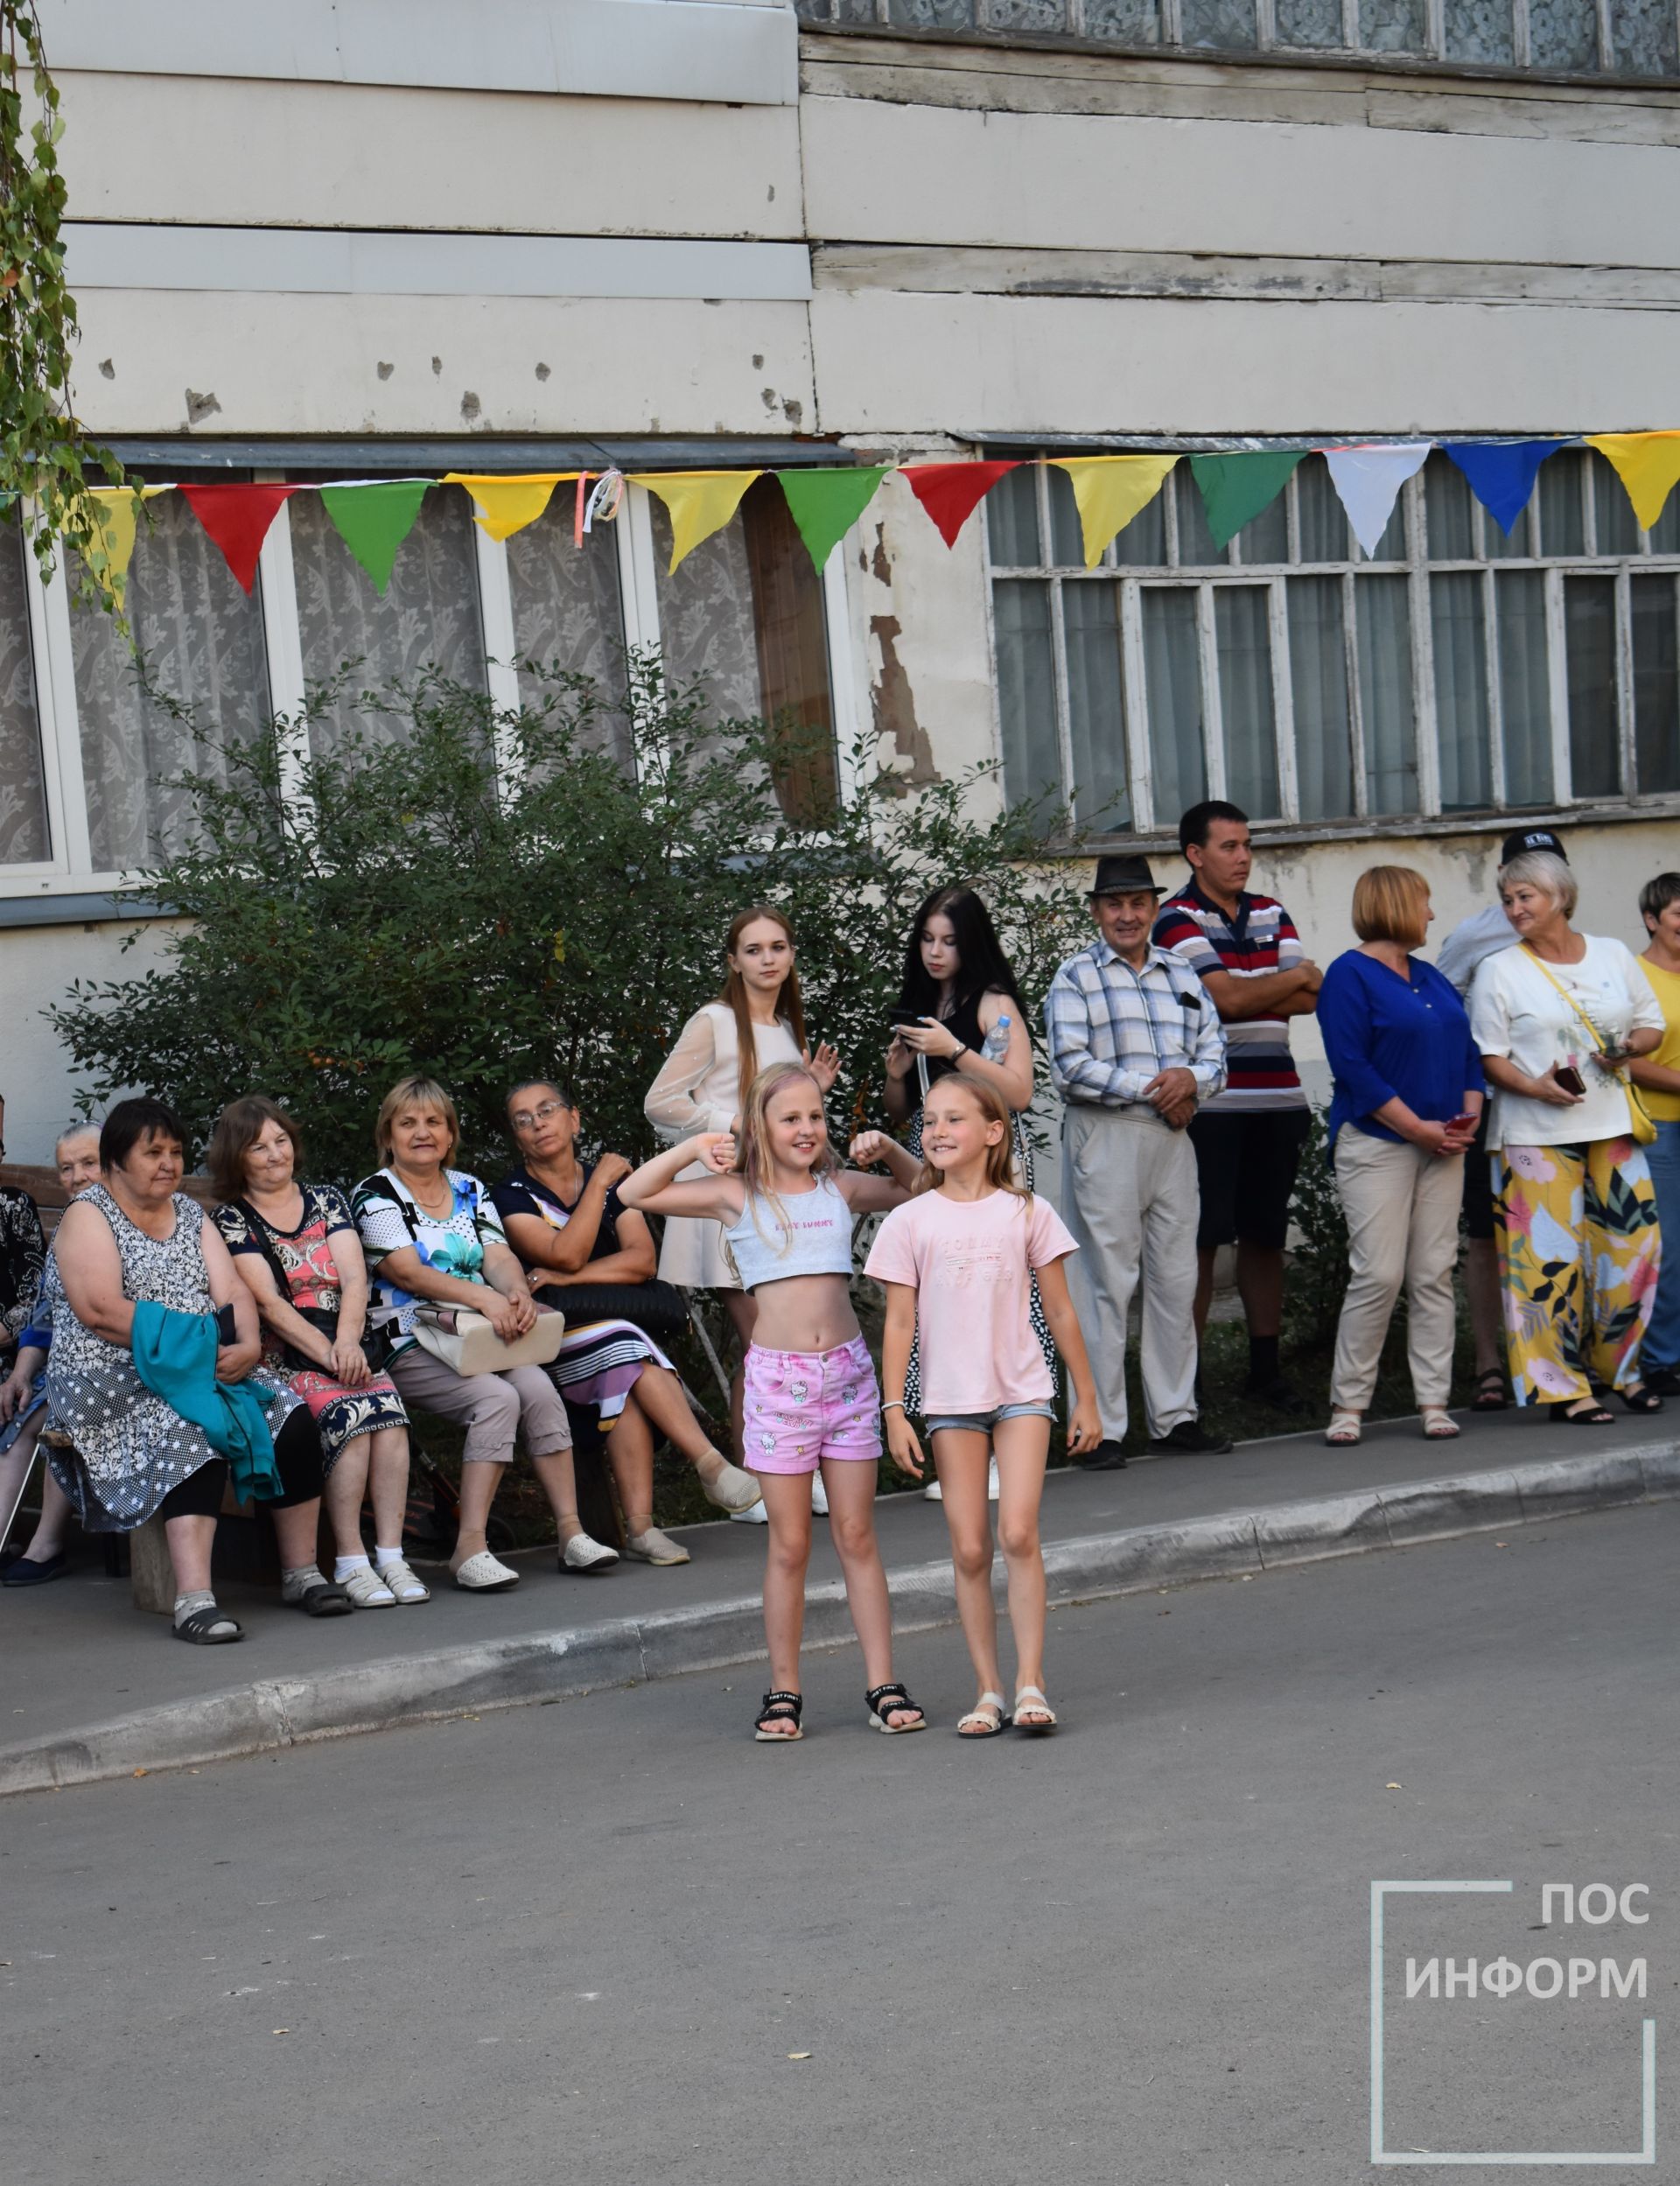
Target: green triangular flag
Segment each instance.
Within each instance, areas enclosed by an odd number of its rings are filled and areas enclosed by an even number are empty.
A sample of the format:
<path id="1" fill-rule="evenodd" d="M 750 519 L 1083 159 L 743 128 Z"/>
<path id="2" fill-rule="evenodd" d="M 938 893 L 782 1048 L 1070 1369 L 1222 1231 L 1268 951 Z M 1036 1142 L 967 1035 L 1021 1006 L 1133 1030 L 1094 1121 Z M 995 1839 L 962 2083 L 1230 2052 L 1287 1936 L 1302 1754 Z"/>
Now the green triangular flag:
<path id="1" fill-rule="evenodd" d="M 320 488 L 322 501 L 329 518 L 358 562 L 367 571 L 382 596 L 388 584 L 396 555 L 415 522 L 422 499 L 432 480 L 416 479 L 356 485 L 327 486 Z"/>
<path id="2" fill-rule="evenodd" d="M 1191 468 L 1204 501 L 1208 524 L 1215 543 L 1222 550 L 1243 525 L 1259 514 L 1280 494 L 1302 457 L 1302 452 L 1261 452 L 1191 457 Z"/>
<path id="3" fill-rule="evenodd" d="M 777 472 L 791 515 L 817 571 L 822 571 L 834 547 L 861 515 L 890 466 L 872 466 L 815 467 Z"/>

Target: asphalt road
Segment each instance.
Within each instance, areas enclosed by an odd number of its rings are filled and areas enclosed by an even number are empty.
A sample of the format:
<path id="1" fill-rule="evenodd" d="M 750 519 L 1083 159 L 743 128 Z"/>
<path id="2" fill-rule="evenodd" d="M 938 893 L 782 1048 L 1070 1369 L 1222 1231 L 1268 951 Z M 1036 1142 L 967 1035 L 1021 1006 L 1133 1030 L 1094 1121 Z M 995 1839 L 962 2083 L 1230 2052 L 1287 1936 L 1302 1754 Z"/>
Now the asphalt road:
<path id="1" fill-rule="evenodd" d="M 853 1651 L 809 1661 L 806 1741 L 784 1751 L 750 1742 L 757 1672 L 724 1673 L 224 1766 L 9 1801 L 0 1811 L 0 2172 L 9 2186 L 514 2186 L 560 2179 L 586 2186 L 848 2186 L 850 2181 L 1340 2186 L 1368 2168 L 1370 1881 L 1509 1878 L 1513 1895 L 1390 1902 L 1385 2036 L 1389 2144 L 1399 2149 L 1633 2149 L 1640 2144 L 1640 2019 L 1657 2019 L 1657 2177 L 1680 2175 L 1680 2117 L 1665 2075 L 1676 2028 L 1676 1685 L 1672 1632 L 1680 1507 L 1667 1504 L 1068 1610 L 1053 1618 L 1050 1666 L 1061 1734 L 962 1747 L 949 1727 L 972 1692 L 955 1633 L 915 1638 L 900 1665 L 939 1727 L 891 1741 L 866 1730 Z M 1404 1998 L 1404 1957 L 1648 1958 L 1649 2000 Z M 1648 1884 L 1649 1924 L 1537 1929 L 1542 1881 Z"/>

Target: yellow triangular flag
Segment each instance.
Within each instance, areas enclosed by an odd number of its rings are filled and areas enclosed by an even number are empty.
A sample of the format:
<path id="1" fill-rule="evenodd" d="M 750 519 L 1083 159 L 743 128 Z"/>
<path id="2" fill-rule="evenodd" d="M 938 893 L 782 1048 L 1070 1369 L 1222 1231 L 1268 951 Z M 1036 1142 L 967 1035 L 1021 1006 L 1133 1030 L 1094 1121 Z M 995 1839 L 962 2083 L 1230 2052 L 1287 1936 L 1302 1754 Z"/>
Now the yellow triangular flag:
<path id="1" fill-rule="evenodd" d="M 545 510 L 555 487 L 564 480 L 577 478 L 577 473 L 490 475 L 447 473 L 442 482 L 461 484 L 468 490 L 477 508 L 475 520 L 490 537 L 502 542 L 538 518 Z"/>
<path id="2" fill-rule="evenodd" d="M 654 493 L 662 501 L 672 521 L 673 547 L 669 568 L 673 572 L 689 553 L 730 522 L 747 488 L 763 473 L 756 471 L 633 474 L 631 481 Z"/>
<path id="3" fill-rule="evenodd" d="M 1110 541 L 1153 499 L 1179 458 L 1173 454 L 1054 459 L 1070 478 L 1081 520 L 1087 568 L 1095 567 Z"/>
<path id="4" fill-rule="evenodd" d="M 1600 451 L 1615 468 L 1626 489 L 1642 528 L 1648 531 L 1656 527 L 1670 492 L 1680 480 L 1680 431 L 1662 431 L 1641 433 L 1586 435 L 1586 444 Z"/>
<path id="5" fill-rule="evenodd" d="M 101 542 L 106 556 L 106 578 L 120 604 L 135 546 L 137 515 L 141 501 L 172 489 L 164 486 L 125 486 L 118 488 L 97 487 L 89 489 Z"/>

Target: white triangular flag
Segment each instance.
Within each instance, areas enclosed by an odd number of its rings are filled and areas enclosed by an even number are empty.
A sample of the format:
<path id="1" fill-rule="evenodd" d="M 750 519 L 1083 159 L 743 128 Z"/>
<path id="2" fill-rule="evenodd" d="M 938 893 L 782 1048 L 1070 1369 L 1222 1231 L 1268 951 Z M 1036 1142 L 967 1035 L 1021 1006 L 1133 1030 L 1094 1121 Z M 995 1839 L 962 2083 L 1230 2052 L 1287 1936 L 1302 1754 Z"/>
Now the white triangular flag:
<path id="1" fill-rule="evenodd" d="M 1323 452 L 1337 491 L 1355 536 L 1367 555 L 1374 555 L 1387 527 L 1402 486 L 1423 466 L 1433 444 L 1428 440 L 1328 449 Z"/>

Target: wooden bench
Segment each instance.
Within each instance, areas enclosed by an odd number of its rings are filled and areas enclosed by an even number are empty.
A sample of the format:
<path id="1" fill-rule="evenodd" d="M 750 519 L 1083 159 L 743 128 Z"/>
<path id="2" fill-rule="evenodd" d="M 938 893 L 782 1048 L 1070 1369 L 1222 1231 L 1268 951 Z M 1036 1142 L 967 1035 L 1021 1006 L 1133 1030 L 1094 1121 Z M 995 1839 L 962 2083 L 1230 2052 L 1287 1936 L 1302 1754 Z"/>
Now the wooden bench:
<path id="1" fill-rule="evenodd" d="M 38 1211 L 44 1232 L 51 1240 L 71 1198 L 60 1183 L 55 1167 L 0 1163 L 0 1184 L 24 1190 L 33 1201 Z M 180 1189 L 207 1209 L 217 1204 L 220 1197 L 208 1177 L 194 1174 L 183 1177 Z"/>

